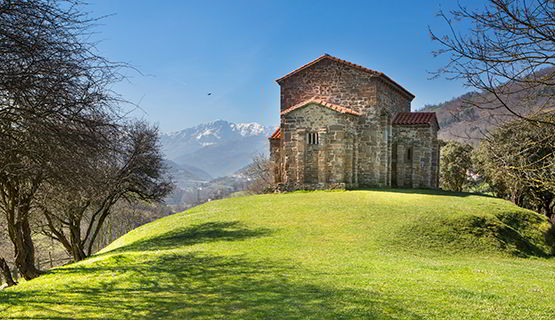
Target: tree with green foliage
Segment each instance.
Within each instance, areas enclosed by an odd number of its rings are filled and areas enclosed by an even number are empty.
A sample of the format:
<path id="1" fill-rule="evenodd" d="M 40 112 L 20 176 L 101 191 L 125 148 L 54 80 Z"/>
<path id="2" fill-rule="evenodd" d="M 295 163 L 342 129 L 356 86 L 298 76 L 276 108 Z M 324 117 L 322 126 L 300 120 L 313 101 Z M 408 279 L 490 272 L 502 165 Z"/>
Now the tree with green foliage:
<path id="1" fill-rule="evenodd" d="M 474 157 L 475 162 L 480 174 L 484 176 L 492 187 L 492 191 L 498 196 L 509 198 L 517 205 L 529 208 L 544 214 L 553 220 L 555 205 L 555 127 L 547 126 L 524 120 L 516 120 L 507 123 L 495 130 L 483 140 Z M 555 112 L 550 112 L 541 116 L 541 121 L 555 122 Z"/>
<path id="2" fill-rule="evenodd" d="M 468 180 L 468 171 L 471 167 L 471 154 L 472 148 L 470 145 L 452 141 L 450 141 L 441 148 L 440 157 L 440 185 L 442 189 L 450 190 L 458 192 L 462 191 Z"/>

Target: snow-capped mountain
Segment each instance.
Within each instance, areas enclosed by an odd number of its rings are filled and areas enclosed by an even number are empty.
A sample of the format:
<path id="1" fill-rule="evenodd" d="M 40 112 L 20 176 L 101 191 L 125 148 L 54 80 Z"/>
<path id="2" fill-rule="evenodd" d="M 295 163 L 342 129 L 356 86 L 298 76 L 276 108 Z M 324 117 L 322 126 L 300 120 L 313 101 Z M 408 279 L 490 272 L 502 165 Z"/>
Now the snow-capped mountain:
<path id="1" fill-rule="evenodd" d="M 230 175 L 247 165 L 251 161 L 253 156 L 259 153 L 268 154 L 268 142 L 267 138 L 275 128 L 269 128 L 257 123 L 234 123 L 222 120 L 218 120 L 171 133 L 161 134 L 161 140 L 162 150 L 167 159 L 182 165 L 197 167 L 214 177 Z"/>

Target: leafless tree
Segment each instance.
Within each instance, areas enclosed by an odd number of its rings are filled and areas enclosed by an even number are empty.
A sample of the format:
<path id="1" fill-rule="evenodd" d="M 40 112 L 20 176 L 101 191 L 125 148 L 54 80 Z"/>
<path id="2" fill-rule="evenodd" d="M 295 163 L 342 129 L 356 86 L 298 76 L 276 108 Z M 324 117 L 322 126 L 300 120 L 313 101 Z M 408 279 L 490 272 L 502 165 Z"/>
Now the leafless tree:
<path id="1" fill-rule="evenodd" d="M 521 118 L 541 124 L 551 125 L 555 124 L 535 115 L 553 107 L 555 92 L 555 2 L 551 0 L 488 0 L 484 6 L 478 9 L 471 9 L 459 4 L 458 9 L 448 12 L 442 12 L 438 14 L 446 23 L 451 33 L 441 35 L 429 30 L 433 40 L 441 45 L 433 54 L 448 56 L 449 62 L 435 73 L 436 77 L 443 75 L 450 79 L 462 79 L 467 86 L 474 88 L 483 93 L 465 101 L 468 107 L 502 111 L 505 115 Z M 471 25 L 470 30 L 464 31 L 457 29 L 460 23 L 467 23 Z"/>
<path id="2" fill-rule="evenodd" d="M 430 30 L 431 38 L 441 46 L 434 54 L 447 56 L 449 60 L 445 66 L 435 72 L 435 76 L 445 76 L 449 79 L 462 79 L 467 86 L 477 89 L 478 93 L 464 100 L 464 108 L 488 110 L 489 114 L 504 117 L 500 122 L 498 116 L 490 126 L 497 129 L 482 132 L 482 142 L 480 148 L 483 168 L 477 168 L 484 172 L 501 193 L 507 193 L 516 204 L 530 203 L 551 218 L 554 209 L 555 173 L 555 151 L 553 141 L 555 134 L 555 117 L 553 117 L 555 93 L 555 0 L 488 0 L 481 8 L 471 9 L 460 4 L 455 11 L 439 13 L 451 32 L 442 36 Z M 472 26 L 467 31 L 457 29 L 460 22 Z"/>
<path id="3" fill-rule="evenodd" d="M 253 156 L 252 162 L 248 166 L 245 171 L 246 176 L 249 180 L 247 189 L 254 193 L 264 193 L 269 191 L 274 183 L 273 169 L 274 167 L 273 163 L 267 156 L 260 154 Z"/>
<path id="4" fill-rule="evenodd" d="M 68 181 L 64 184 L 51 185 L 45 188 L 40 207 L 45 219 L 44 233 L 62 244 L 75 261 L 79 261 L 91 255 L 97 239 L 108 216 L 113 215 L 113 206 L 122 200 L 131 203 L 138 201 L 161 201 L 171 190 L 172 185 L 170 180 L 166 178 L 162 155 L 159 150 L 157 129 L 149 126 L 142 122 L 138 122 L 121 131 L 118 137 L 114 137 L 110 148 L 86 160 L 87 166 L 81 165 L 73 171 L 80 176 L 85 175 L 85 179 L 75 179 L 78 183 Z"/>
<path id="5" fill-rule="evenodd" d="M 115 107 L 120 99 L 107 89 L 110 84 L 120 79 L 118 67 L 95 54 L 94 44 L 86 41 L 89 28 L 94 21 L 78 10 L 79 4 L 77 0 L 58 1 L 50 0 L 0 0 L 0 211 L 7 226 L 9 237 L 14 246 L 15 264 L 25 279 L 31 279 L 41 274 L 35 265 L 35 251 L 31 235 L 30 218 L 36 207 L 36 198 L 45 184 L 64 180 L 72 163 L 77 163 L 88 154 L 97 152 L 98 147 L 109 142 L 111 129 L 117 130 L 116 119 L 118 118 Z"/>
<path id="6" fill-rule="evenodd" d="M 97 252 L 108 245 L 116 239 L 124 235 L 130 231 L 140 226 L 166 216 L 174 212 L 170 208 L 163 204 L 155 202 L 137 201 L 132 202 L 124 201 L 120 201 L 112 207 L 110 216 L 108 215 L 102 227 L 92 248 L 92 253 Z"/>

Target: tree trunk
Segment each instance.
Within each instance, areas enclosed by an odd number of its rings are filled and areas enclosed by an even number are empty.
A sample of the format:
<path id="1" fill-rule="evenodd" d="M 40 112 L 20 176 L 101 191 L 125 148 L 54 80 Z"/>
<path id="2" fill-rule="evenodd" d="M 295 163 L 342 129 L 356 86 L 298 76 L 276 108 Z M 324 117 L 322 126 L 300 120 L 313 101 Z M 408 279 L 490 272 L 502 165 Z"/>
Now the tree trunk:
<path id="1" fill-rule="evenodd" d="M 83 245 L 82 247 L 81 242 L 79 238 L 77 241 L 72 241 L 72 255 L 75 262 L 81 261 L 88 257 L 84 250 Z"/>
<path id="2" fill-rule="evenodd" d="M 82 248 L 76 245 L 72 245 L 72 255 L 75 262 L 81 261 L 88 257 L 87 256 Z"/>
<path id="3" fill-rule="evenodd" d="M 544 200 L 545 210 L 545 214 L 550 222 L 552 222 L 554 219 L 555 199 L 555 197 L 552 193 L 551 196 L 545 202 Z"/>
<path id="4" fill-rule="evenodd" d="M 11 272 L 7 263 L 3 257 L 0 257 L 0 271 L 5 279 L 8 286 L 13 286 L 17 284 L 13 279 L 11 273 Z"/>
<path id="5" fill-rule="evenodd" d="M 511 195 L 511 201 L 516 205 L 520 207 L 523 207 L 522 194 L 523 193 L 519 190 L 515 190 L 517 191 L 513 191 Z"/>
<path id="6" fill-rule="evenodd" d="M 15 260 L 15 264 L 20 273 L 26 280 L 30 280 L 39 276 L 42 273 L 35 267 L 35 250 L 31 234 L 31 229 L 29 221 L 29 217 L 31 209 L 31 203 L 41 181 L 40 177 L 35 179 L 10 181 L 9 179 L 2 179 L 0 186 L 0 198 L 5 216 L 9 237 L 14 246 Z"/>
<path id="7" fill-rule="evenodd" d="M 82 244 L 81 237 L 81 233 L 80 226 L 78 223 L 77 225 L 73 224 L 70 227 L 70 232 L 71 250 L 72 248 L 71 253 L 73 257 L 75 262 L 77 262 L 85 259 L 87 256 L 84 250 L 84 245 Z"/>
<path id="8" fill-rule="evenodd" d="M 10 237 L 14 245 L 15 255 L 15 264 L 26 281 L 37 277 L 41 274 L 35 265 L 35 251 L 31 236 L 31 230 L 28 218 L 25 216 L 13 225 L 8 225 Z"/>
<path id="9" fill-rule="evenodd" d="M 47 221 L 51 233 L 50 236 L 55 240 L 61 243 L 64 247 L 66 251 L 73 259 L 76 262 L 83 260 L 88 257 L 85 251 L 85 246 L 84 241 L 81 240 L 81 230 L 80 225 L 81 219 L 67 219 L 70 221 L 65 221 L 61 224 L 65 224 L 69 226 L 69 232 L 68 236 L 63 232 L 63 228 L 53 221 L 54 217 L 48 211 L 44 211 L 43 214 Z"/>

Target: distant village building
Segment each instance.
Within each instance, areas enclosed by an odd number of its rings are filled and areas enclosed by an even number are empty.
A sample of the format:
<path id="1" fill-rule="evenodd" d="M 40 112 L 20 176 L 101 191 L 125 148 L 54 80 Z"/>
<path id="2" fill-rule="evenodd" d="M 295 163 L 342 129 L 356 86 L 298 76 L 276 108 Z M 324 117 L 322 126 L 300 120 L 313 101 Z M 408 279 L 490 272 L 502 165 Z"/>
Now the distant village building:
<path id="1" fill-rule="evenodd" d="M 327 54 L 276 80 L 281 90 L 281 125 L 270 138 L 270 156 L 275 165 L 275 181 L 286 190 L 373 187 L 438 188 L 439 168 L 439 150 L 437 134 L 439 128 L 435 113 L 423 112 L 410 112 L 410 104 L 415 96 L 384 74 L 331 56 Z"/>

